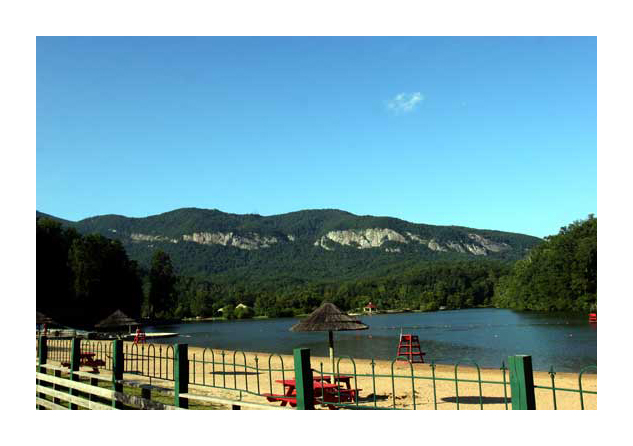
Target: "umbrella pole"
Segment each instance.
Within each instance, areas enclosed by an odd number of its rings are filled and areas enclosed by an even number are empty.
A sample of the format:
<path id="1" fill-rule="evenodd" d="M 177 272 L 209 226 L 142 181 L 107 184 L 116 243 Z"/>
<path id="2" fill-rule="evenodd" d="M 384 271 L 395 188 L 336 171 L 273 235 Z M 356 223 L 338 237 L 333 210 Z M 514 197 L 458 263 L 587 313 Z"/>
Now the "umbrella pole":
<path id="1" fill-rule="evenodd" d="M 334 367 L 334 357 L 333 338 L 333 332 L 329 331 L 329 351 L 331 366 L 332 370 L 332 374 L 333 376 L 335 372 Z"/>

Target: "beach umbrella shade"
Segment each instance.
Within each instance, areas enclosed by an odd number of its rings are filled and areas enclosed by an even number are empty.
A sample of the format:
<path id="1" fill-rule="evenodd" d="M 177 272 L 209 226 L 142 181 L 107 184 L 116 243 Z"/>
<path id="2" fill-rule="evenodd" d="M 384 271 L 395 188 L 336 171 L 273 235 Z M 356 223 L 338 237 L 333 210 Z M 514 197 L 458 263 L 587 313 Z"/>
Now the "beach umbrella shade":
<path id="1" fill-rule="evenodd" d="M 36 311 L 36 324 L 41 325 L 43 330 L 44 335 L 46 335 L 47 331 L 47 325 L 53 324 L 57 324 L 53 319 L 46 315 L 40 312 Z"/>
<path id="2" fill-rule="evenodd" d="M 332 303 L 325 302 L 306 318 L 290 328 L 290 331 L 297 332 L 328 331 L 329 350 L 332 372 L 334 375 L 334 360 L 333 331 L 340 331 L 362 330 L 370 328 L 367 325 L 346 314 L 339 309 Z"/>
<path id="3" fill-rule="evenodd" d="M 36 324 L 51 324 L 55 323 L 55 321 L 46 315 L 38 311 L 36 311 Z"/>
<path id="4" fill-rule="evenodd" d="M 137 321 L 131 318 L 124 313 L 120 310 L 116 310 L 115 312 L 95 325 L 96 328 L 114 328 L 118 327 L 136 325 L 140 325 Z"/>

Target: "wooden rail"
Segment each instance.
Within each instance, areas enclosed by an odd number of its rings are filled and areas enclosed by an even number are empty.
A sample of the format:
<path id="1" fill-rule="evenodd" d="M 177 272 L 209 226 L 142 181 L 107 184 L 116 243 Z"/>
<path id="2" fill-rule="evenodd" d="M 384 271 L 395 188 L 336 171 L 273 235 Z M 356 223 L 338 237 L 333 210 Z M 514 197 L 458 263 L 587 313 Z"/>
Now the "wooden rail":
<path id="1" fill-rule="evenodd" d="M 272 406 L 268 404 L 234 400 L 223 398 L 207 396 L 197 395 L 189 393 L 183 393 L 179 395 L 182 398 L 186 398 L 190 400 L 195 400 L 199 401 L 219 404 L 229 406 L 231 406 L 233 410 L 238 410 L 242 407 L 247 407 L 255 409 L 272 410 L 291 410 L 290 407 Z"/>
<path id="2" fill-rule="evenodd" d="M 158 410 L 177 410 L 179 408 L 136 396 L 126 394 L 117 391 L 75 381 L 65 378 L 57 377 L 44 373 L 36 372 L 36 379 L 40 381 L 36 386 L 36 392 L 56 399 L 65 401 L 90 410 L 114 410 L 113 406 L 93 401 L 48 387 L 40 383 L 47 383 L 60 386 L 110 400 L 116 402 L 137 407 L 141 409 Z M 36 396 L 36 403 L 41 406 L 50 409 L 66 409 L 68 408 L 40 397 Z M 46 366 L 46 368 L 59 369 L 57 366 Z M 93 374 L 86 373 L 92 379 L 96 378 Z"/>

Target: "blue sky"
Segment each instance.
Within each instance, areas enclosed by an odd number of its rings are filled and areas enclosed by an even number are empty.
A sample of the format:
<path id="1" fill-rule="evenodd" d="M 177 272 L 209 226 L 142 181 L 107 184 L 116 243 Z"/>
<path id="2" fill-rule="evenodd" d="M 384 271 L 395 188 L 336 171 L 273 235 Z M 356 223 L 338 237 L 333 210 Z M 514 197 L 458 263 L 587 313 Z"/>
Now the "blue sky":
<path id="1" fill-rule="evenodd" d="M 216 208 L 226 212 L 269 215 L 315 208 L 338 208 L 362 215 L 388 215 L 414 222 L 502 230 L 541 236 L 557 233 L 560 227 L 597 211 L 596 38 L 404 38 L 85 38 L 37 37 L 37 100 L 36 209 L 70 220 L 111 213 L 140 217 L 184 207 Z"/>

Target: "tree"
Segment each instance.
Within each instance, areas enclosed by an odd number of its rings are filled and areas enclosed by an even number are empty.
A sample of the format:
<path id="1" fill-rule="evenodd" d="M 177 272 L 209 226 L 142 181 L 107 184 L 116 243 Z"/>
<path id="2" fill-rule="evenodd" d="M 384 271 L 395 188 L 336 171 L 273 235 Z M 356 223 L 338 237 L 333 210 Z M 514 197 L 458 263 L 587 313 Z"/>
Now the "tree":
<path id="1" fill-rule="evenodd" d="M 118 309 L 135 318 L 139 316 L 142 298 L 142 287 L 136 262 L 129 260 L 121 243 L 96 234 L 92 234 L 84 237 L 77 238 L 73 241 L 68 254 L 70 268 L 72 273 L 74 296 L 73 307 L 85 321 L 96 322 Z"/>
<path id="2" fill-rule="evenodd" d="M 176 279 L 174 275 L 172 263 L 168 254 L 161 250 L 157 250 L 153 255 L 149 277 L 150 284 L 149 299 L 150 313 L 151 317 L 164 318 L 172 317 L 175 309 L 176 299 L 175 287 Z"/>
<path id="3" fill-rule="evenodd" d="M 73 228 L 64 229 L 60 223 L 48 218 L 38 218 L 36 226 L 36 308 L 57 320 L 64 319 L 65 309 L 72 305 L 74 295 L 72 273 L 68 263 L 68 252 L 73 241 L 81 237 Z"/>
<path id="4" fill-rule="evenodd" d="M 495 290 L 493 301 L 496 306 L 522 310 L 553 311 L 589 311 L 596 305 L 597 295 L 597 219 L 591 214 L 586 220 L 576 221 L 561 229 L 558 235 L 546 237 L 544 243 L 532 249 L 526 258 L 516 262 L 510 275 L 500 280 Z"/>

